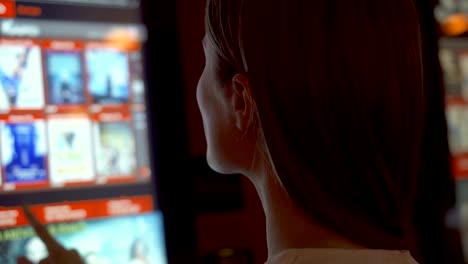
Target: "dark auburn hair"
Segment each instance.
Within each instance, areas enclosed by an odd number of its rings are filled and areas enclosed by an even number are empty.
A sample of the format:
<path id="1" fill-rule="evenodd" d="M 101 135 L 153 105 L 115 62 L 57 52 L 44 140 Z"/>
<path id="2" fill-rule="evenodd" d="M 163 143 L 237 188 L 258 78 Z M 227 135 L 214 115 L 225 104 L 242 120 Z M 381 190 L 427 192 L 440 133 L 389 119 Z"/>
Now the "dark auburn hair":
<path id="1" fill-rule="evenodd" d="M 424 101 L 420 33 L 417 11 L 412 0 L 366 0 L 344 1 L 316 0 L 208 0 L 206 20 L 207 38 L 213 43 L 222 63 L 232 74 L 241 73 L 248 76 L 267 148 L 277 175 L 291 199 L 311 217 L 324 226 L 368 248 L 389 249 L 409 249 L 417 255 L 418 251 L 413 223 L 412 206 L 420 172 L 424 111 Z"/>

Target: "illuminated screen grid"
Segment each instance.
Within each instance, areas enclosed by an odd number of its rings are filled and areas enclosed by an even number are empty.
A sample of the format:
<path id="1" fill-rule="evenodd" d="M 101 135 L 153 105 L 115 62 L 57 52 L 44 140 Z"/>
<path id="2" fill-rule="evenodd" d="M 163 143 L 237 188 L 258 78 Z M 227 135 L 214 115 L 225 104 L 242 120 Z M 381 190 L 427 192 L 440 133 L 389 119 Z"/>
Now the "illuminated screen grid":
<path id="1" fill-rule="evenodd" d="M 149 181 L 151 172 L 149 165 L 143 80 L 141 55 L 139 45 L 119 46 L 101 42 L 89 42 L 54 40 L 8 39 L 0 39 L 0 155 L 1 159 L 0 180 L 0 193 L 23 189 L 37 189 L 104 184 L 141 182 Z"/>

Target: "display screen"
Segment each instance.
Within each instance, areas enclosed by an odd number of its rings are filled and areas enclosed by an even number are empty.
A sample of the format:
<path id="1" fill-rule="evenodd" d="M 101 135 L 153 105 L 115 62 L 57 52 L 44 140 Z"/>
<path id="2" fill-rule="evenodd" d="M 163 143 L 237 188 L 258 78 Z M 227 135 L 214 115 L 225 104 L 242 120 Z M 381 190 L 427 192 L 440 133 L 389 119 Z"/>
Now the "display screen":
<path id="1" fill-rule="evenodd" d="M 46 255 L 45 247 L 24 218 L 21 206 L 27 203 L 36 216 L 65 247 L 78 250 L 87 263 L 166 263 L 163 217 L 159 209 L 155 183 L 154 165 L 148 128 L 149 124 L 143 63 L 146 32 L 141 22 L 139 1 L 129 0 L 7 1 L 0 0 L 0 251 L 0 263 L 15 263 L 17 257 L 25 256 L 35 264 Z"/>

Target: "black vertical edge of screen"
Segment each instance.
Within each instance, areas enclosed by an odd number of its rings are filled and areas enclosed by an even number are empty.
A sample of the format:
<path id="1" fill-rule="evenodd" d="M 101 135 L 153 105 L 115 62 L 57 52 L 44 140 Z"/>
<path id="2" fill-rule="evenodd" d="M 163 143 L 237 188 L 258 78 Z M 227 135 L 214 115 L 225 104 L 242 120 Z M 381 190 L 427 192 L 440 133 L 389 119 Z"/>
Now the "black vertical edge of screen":
<path id="1" fill-rule="evenodd" d="M 171 0 L 142 0 L 141 4 L 143 19 L 148 31 L 148 40 L 144 49 L 146 68 L 147 87 L 149 129 L 153 144 L 152 151 L 155 164 L 156 185 L 160 207 L 164 214 L 168 260 L 170 264 L 186 263 L 195 263 L 196 254 L 195 219 L 193 200 L 193 176 L 189 170 L 189 151 L 184 98 L 184 91 L 177 25 L 177 1 Z"/>

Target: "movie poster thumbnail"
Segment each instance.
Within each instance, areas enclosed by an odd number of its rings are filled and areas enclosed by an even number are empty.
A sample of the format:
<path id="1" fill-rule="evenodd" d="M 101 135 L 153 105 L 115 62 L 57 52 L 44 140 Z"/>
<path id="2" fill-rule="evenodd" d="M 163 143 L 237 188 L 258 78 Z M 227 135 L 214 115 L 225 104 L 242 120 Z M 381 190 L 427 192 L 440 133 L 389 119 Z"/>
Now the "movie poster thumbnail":
<path id="1" fill-rule="evenodd" d="M 459 104 L 449 105 L 448 104 L 446 112 L 448 129 L 449 143 L 451 152 L 456 155 L 462 153 L 468 153 L 468 106 L 463 105 Z"/>
<path id="2" fill-rule="evenodd" d="M 39 46 L 35 45 L 28 46 L 16 44 L 11 44 L 0 42 L 0 111 L 8 111 L 12 109 L 36 109 L 44 107 L 44 97 L 43 76 L 41 56 L 41 51 Z"/>
<path id="3" fill-rule="evenodd" d="M 459 55 L 459 63 L 461 75 L 461 96 L 468 100 L 468 52 L 464 52 Z"/>
<path id="4" fill-rule="evenodd" d="M 134 103 L 138 103 L 141 104 L 145 103 L 145 84 L 144 79 L 143 64 L 141 52 L 133 52 L 129 54 L 130 60 L 131 73 L 132 83 L 131 81 L 132 94 Z"/>
<path id="5" fill-rule="evenodd" d="M 440 61 L 443 72 L 443 75 L 447 92 L 448 94 L 453 95 L 460 95 L 461 80 L 460 75 L 459 65 L 457 55 L 453 50 L 447 49 L 440 49 L 439 56 Z"/>
<path id="6" fill-rule="evenodd" d="M 110 49 L 88 49 L 86 52 L 86 63 L 88 74 L 88 88 L 94 104 L 108 105 L 125 104 L 129 102 L 130 94 L 130 83 L 129 70 L 128 53 Z"/>
<path id="7" fill-rule="evenodd" d="M 48 97 L 48 103 L 55 105 L 75 105 L 84 104 L 86 100 L 83 78 L 82 65 L 81 52 L 77 51 L 59 51 L 49 50 L 46 54 L 47 75 L 48 79 L 47 85 Z"/>
<path id="8" fill-rule="evenodd" d="M 0 122 L 1 144 L 1 152 L 2 164 L 4 172 L 4 182 L 10 184 L 34 183 L 47 181 L 46 158 L 46 144 L 45 125 L 44 121 L 35 121 L 20 123 L 12 123 Z"/>
<path id="9" fill-rule="evenodd" d="M 98 180 L 102 180 L 108 177 L 112 177 L 131 176 L 135 174 L 136 161 L 135 142 L 131 127 L 128 121 L 118 121 L 116 122 L 96 122 L 94 128 L 95 139 L 96 165 Z"/>
<path id="10" fill-rule="evenodd" d="M 161 213 L 152 213 L 125 217 L 102 219 L 51 225 L 47 226 L 61 244 L 70 249 L 76 249 L 86 264 L 167 264 L 164 237 L 163 219 Z M 47 249 L 41 240 L 34 235 L 30 227 L 23 227 L 16 230 L 0 230 L 4 234 L 8 233 L 8 237 L 4 235 L 0 241 L 0 263 L 11 264 L 16 264 L 17 257 L 24 256 L 35 264 L 47 256 Z M 15 232 L 22 235 L 14 240 L 10 238 Z"/>
<path id="11" fill-rule="evenodd" d="M 61 116 L 48 118 L 48 130 L 49 156 L 49 167 L 50 181 L 52 185 L 59 186 L 68 183 L 74 183 L 92 181 L 94 180 L 93 154 L 91 131 L 92 131 L 90 119 L 85 116 Z"/>

